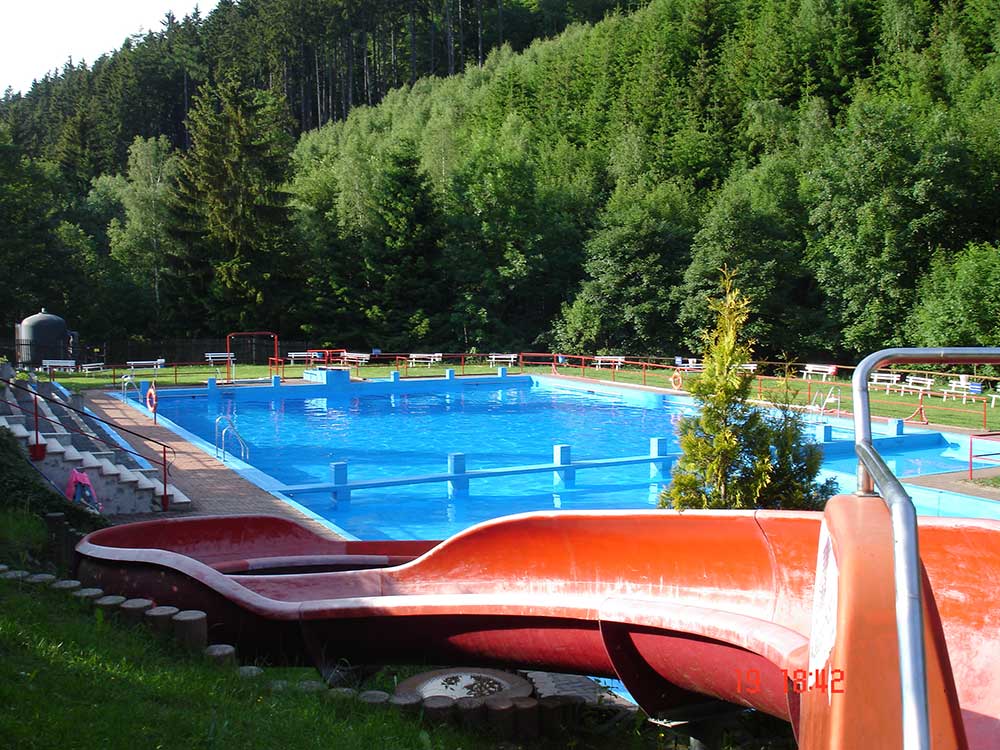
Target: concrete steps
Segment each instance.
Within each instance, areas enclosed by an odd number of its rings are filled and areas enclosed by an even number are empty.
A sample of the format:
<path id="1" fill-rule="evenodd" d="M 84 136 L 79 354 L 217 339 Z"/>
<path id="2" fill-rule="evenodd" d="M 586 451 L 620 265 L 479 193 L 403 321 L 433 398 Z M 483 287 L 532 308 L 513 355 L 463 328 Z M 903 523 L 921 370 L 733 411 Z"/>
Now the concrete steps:
<path id="1" fill-rule="evenodd" d="M 140 468 L 133 457 L 128 460 L 136 466 L 126 466 L 122 461 L 124 450 L 108 450 L 106 445 L 100 442 L 94 443 L 95 450 L 85 450 L 80 446 L 90 444 L 89 440 L 80 440 L 77 433 L 68 431 L 58 420 L 60 415 L 74 414 L 68 421 L 73 430 L 79 430 L 83 425 L 73 412 L 50 408 L 46 402 L 39 400 L 39 413 L 54 422 L 42 421 L 44 432 L 40 429 L 39 442 L 45 442 L 46 457 L 35 463 L 41 473 L 62 491 L 66 488 L 71 473 L 74 469 L 84 472 L 89 478 L 104 515 L 126 515 L 161 511 L 164 488 L 162 481 L 162 468 Z M 0 426 L 9 429 L 25 452 L 36 442 L 33 421 L 29 429 L 25 413 L 0 416 Z M 191 501 L 184 493 L 168 483 L 166 487 L 169 508 L 189 506 Z M 23 406 L 33 405 L 33 399 L 19 390 L 8 388 Z"/>

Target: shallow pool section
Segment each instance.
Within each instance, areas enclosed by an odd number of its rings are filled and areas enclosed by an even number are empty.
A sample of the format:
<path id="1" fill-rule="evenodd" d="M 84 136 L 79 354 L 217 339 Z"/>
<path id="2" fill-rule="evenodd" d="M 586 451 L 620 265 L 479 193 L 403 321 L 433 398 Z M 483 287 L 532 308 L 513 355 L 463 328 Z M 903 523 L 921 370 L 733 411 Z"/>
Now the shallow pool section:
<path id="1" fill-rule="evenodd" d="M 264 488 L 294 503 L 351 536 L 368 539 L 444 538 L 481 521 L 518 512 L 549 509 L 591 510 L 654 507 L 669 475 L 669 463 L 650 463 L 651 439 L 659 439 L 656 455 L 678 454 L 676 431 L 679 420 L 695 409 L 690 399 L 649 391 L 534 376 L 434 379 L 324 385 L 160 390 L 159 418 L 213 453 L 225 417 L 232 420 L 250 450 L 246 464 L 227 456 L 227 463 Z M 876 447 L 899 477 L 967 469 L 966 446 L 936 432 L 907 430 L 907 435 L 877 435 Z M 555 445 L 569 446 L 567 458 L 574 463 L 636 457 L 634 464 L 578 469 L 570 481 L 550 470 L 467 480 L 467 493 L 444 481 L 424 481 L 454 472 L 448 456 L 460 453 L 467 472 L 553 464 Z M 834 426 L 831 441 L 825 443 L 824 477 L 833 477 L 844 491 L 853 490 L 857 465 L 849 423 Z M 919 511 L 939 514 L 949 502 L 915 493 Z M 341 485 L 388 482 L 394 485 L 338 491 L 331 486 L 338 471 Z"/>

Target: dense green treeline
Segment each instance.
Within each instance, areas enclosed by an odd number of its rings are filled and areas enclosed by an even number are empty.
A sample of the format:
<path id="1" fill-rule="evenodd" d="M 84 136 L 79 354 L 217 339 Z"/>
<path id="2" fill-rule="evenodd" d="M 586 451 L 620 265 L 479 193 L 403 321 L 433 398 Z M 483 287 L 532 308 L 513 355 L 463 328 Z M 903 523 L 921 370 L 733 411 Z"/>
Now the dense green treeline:
<path id="1" fill-rule="evenodd" d="M 749 328 L 759 356 L 844 357 L 888 345 L 1000 344 L 1000 300 L 989 289 L 1000 257 L 1000 57 L 1000 5 L 991 0 L 937 4 L 896 0 L 656 0 L 636 13 L 568 27 L 556 40 L 535 42 L 519 54 L 504 45 L 454 77 L 425 77 L 379 92 L 380 104 L 329 112 L 331 121 L 292 140 L 298 124 L 308 128 L 295 91 L 255 73 L 250 58 L 199 86 L 181 131 L 139 131 L 116 169 L 88 183 L 67 181 L 66 163 L 97 158 L 83 147 L 43 160 L 12 126 L 0 130 L 0 201 L 19 217 L 0 229 L 3 258 L 16 267 L 38 258 L 2 315 L 56 299 L 73 305 L 74 324 L 107 337 L 117 331 L 158 335 L 213 332 L 232 327 L 271 328 L 357 348 L 455 350 L 548 347 L 574 351 L 673 354 L 696 347 L 723 265 L 752 302 Z M 89 293 L 45 280 L 68 266 Z"/>

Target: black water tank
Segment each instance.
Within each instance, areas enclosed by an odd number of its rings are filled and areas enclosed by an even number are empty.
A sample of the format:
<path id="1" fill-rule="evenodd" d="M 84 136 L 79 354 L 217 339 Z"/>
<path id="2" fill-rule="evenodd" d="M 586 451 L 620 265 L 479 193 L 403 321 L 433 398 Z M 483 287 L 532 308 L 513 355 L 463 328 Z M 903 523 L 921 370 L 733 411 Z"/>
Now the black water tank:
<path id="1" fill-rule="evenodd" d="M 23 366 L 40 366 L 44 359 L 68 359 L 67 352 L 69 336 L 65 321 L 61 317 L 48 313 L 43 307 L 40 312 L 24 319 L 16 328 L 16 339 L 19 364 Z"/>

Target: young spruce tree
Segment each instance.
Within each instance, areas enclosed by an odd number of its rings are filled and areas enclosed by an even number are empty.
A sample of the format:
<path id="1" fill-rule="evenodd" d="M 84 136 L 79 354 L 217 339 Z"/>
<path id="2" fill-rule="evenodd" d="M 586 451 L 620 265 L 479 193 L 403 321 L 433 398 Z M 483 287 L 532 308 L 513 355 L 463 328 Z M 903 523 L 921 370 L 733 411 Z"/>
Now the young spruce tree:
<path id="1" fill-rule="evenodd" d="M 820 447 L 805 440 L 801 415 L 789 407 L 791 393 L 787 393 L 783 404 L 767 411 L 748 402 L 753 375 L 739 366 L 751 360 L 752 342 L 741 335 L 749 315 L 750 301 L 734 285 L 733 272 L 723 269 L 721 298 L 712 300 L 709 307 L 717 316 L 715 328 L 705 334 L 704 370 L 689 388 L 700 407 L 699 415 L 684 418 L 680 426 L 681 457 L 674 466 L 672 485 L 661 494 L 660 507 L 687 508 L 749 508 L 820 509 L 835 490 L 834 482 L 816 483 L 822 459 Z"/>

